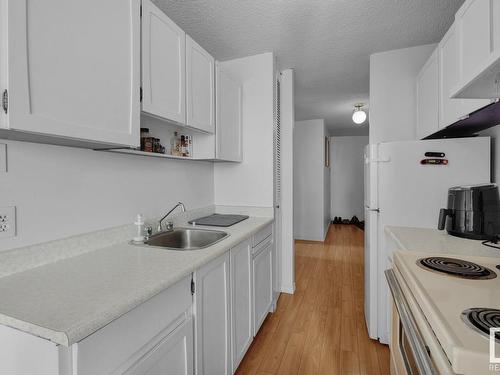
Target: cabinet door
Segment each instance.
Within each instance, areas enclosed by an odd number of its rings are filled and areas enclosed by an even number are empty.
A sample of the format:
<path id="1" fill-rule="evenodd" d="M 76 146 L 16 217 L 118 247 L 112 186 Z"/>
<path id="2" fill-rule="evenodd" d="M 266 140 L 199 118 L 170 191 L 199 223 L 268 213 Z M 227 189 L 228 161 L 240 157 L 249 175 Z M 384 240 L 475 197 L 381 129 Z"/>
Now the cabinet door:
<path id="1" fill-rule="evenodd" d="M 213 134 L 215 127 L 215 82 L 214 77 L 215 71 L 214 62 L 214 58 L 200 46 L 188 35 L 186 35 L 186 69 L 187 125 Z"/>
<path id="2" fill-rule="evenodd" d="M 112 0 L 106 1 L 94 0 L 75 2 L 60 0 L 33 1 L 17 0 L 8 2 L 7 60 L 9 105 L 8 112 L 8 128 L 25 132 L 111 144 L 135 146 L 139 145 L 140 109 L 139 89 L 140 85 L 140 2 L 136 0 Z"/>
<path id="3" fill-rule="evenodd" d="M 492 0 L 467 0 L 457 13 L 456 20 L 458 27 L 459 49 L 460 75 L 460 79 L 467 81 L 480 72 L 478 70 L 488 59 L 492 51 Z"/>
<path id="4" fill-rule="evenodd" d="M 270 310 L 272 303 L 272 242 L 270 242 L 260 251 L 254 256 L 252 268 L 253 268 L 253 280 L 254 288 L 253 286 L 254 302 L 254 335 L 256 335 L 268 313 Z"/>
<path id="5" fill-rule="evenodd" d="M 193 327 L 191 318 L 183 324 L 165 338 L 128 370 L 123 375 L 163 375 L 167 374 L 176 375 L 194 375 L 193 336 Z"/>
<path id="6" fill-rule="evenodd" d="M 216 116 L 216 159 L 231 161 L 242 161 L 242 88 L 240 83 L 235 80 L 219 66 L 217 66 L 217 76 L 216 93 L 217 97 Z"/>
<path id="7" fill-rule="evenodd" d="M 196 342 L 196 363 L 197 375 L 227 375 L 231 374 L 230 315 L 229 252 L 196 271 L 195 278 Z"/>
<path id="8" fill-rule="evenodd" d="M 436 48 L 417 76 L 416 88 L 417 104 L 417 127 L 416 131 L 418 140 L 438 131 L 439 129 L 439 72 L 438 49 Z"/>
<path id="9" fill-rule="evenodd" d="M 182 124 L 186 122 L 185 95 L 185 33 L 158 8 L 149 0 L 143 0 L 142 30 L 142 81 L 143 95 L 142 110 L 146 113 Z"/>
<path id="10" fill-rule="evenodd" d="M 243 358 L 251 343 L 253 338 L 252 321 L 252 265 L 251 244 L 250 239 L 230 249 L 231 285 L 231 298 L 232 338 L 232 356 L 233 372 L 235 371 Z"/>
<path id="11" fill-rule="evenodd" d="M 478 99 L 457 99 L 451 98 L 451 92 L 460 82 L 459 68 L 458 38 L 456 30 L 456 24 L 453 24 L 448 31 L 442 40 L 439 45 L 439 60 L 440 100 L 439 104 L 440 112 L 439 128 L 443 128 L 454 123 L 464 116 L 488 104 L 490 100 Z"/>

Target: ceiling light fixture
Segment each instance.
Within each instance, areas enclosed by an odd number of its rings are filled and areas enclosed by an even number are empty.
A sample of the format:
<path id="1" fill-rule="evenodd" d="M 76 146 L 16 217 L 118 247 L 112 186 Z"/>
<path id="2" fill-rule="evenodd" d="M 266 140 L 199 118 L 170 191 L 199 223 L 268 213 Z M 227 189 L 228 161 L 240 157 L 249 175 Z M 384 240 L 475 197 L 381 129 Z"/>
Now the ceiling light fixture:
<path id="1" fill-rule="evenodd" d="M 367 119 L 367 115 L 365 111 L 361 108 L 364 106 L 364 103 L 359 103 L 354 105 L 354 109 L 352 117 L 352 119 L 354 123 L 359 125 L 363 124 L 366 120 Z"/>

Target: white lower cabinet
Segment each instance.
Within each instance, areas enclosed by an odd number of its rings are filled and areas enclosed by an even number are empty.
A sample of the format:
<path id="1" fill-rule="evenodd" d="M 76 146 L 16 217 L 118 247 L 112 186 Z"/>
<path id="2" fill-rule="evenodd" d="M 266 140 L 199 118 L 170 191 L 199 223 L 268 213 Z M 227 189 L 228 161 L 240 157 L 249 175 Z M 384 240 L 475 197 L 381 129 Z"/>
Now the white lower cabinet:
<path id="1" fill-rule="evenodd" d="M 180 340 L 179 335 L 186 335 L 186 343 L 192 341 L 192 337 L 186 334 L 189 325 L 192 331 L 191 314 L 192 305 L 191 282 L 191 276 L 189 276 L 109 324 L 86 338 L 70 347 L 72 373 L 70 369 L 67 374 L 78 375 L 99 375 L 120 374 L 126 371 L 132 371 L 139 365 L 143 368 L 154 361 L 162 364 L 161 353 L 168 357 L 172 355 L 168 350 L 174 350 L 178 352 L 181 347 L 174 349 L 167 349 L 169 345 L 181 345 L 181 343 L 174 344 L 171 342 Z M 187 348 L 184 356 L 192 355 L 192 344 L 190 352 Z M 178 333 L 184 328 L 183 333 Z M 135 375 L 137 372 L 129 372 Z M 191 372 L 181 374 L 193 374 Z"/>
<path id="2" fill-rule="evenodd" d="M 251 241 L 247 240 L 230 249 L 231 298 L 232 297 L 231 319 L 232 327 L 231 333 L 232 345 L 232 362 L 233 372 L 235 371 L 243 358 L 251 343 L 253 338 L 252 303 L 252 266 Z"/>
<path id="3" fill-rule="evenodd" d="M 195 273 L 195 310 L 196 318 L 195 322 L 196 362 L 197 375 L 231 375 L 231 371 L 230 320 L 230 278 L 229 271 L 230 264 L 229 251 L 199 269 Z"/>
<path id="4" fill-rule="evenodd" d="M 194 374 L 193 335 L 193 322 L 191 318 L 162 340 L 149 352 L 128 370 L 123 374 L 127 375 L 190 375 Z"/>
<path id="5" fill-rule="evenodd" d="M 271 309 L 272 303 L 272 248 L 273 244 L 272 241 L 265 241 L 263 245 L 260 245 L 254 253 L 252 263 L 253 283 L 254 311 L 253 309 L 254 321 L 254 335 L 256 335 L 267 315 Z"/>
<path id="6" fill-rule="evenodd" d="M 194 274 L 188 276 L 82 340 L 68 347 L 58 345 L 15 329 L 0 325 L 0 374 L 41 375 L 233 375 L 271 308 L 272 302 L 272 252 L 273 246 L 272 223 L 255 234 L 229 249 L 222 255 L 196 270 Z"/>
<path id="7" fill-rule="evenodd" d="M 196 271 L 195 276 L 195 304 L 196 326 L 195 330 L 196 366 L 197 375 L 225 375 L 235 373 L 259 329 L 271 308 L 272 302 L 272 224 L 253 236 L 231 248 L 229 252 L 218 258 Z"/>

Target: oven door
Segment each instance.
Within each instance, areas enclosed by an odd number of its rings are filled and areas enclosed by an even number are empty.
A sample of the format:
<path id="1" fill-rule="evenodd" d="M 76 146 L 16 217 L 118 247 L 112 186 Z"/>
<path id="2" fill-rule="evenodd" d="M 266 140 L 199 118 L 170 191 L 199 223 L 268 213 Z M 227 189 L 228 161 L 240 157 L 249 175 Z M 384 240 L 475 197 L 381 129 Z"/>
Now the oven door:
<path id="1" fill-rule="evenodd" d="M 393 359 L 393 370 L 398 375 L 408 374 L 413 375 L 420 374 L 425 375 L 438 373 L 430 356 L 429 351 L 419 330 L 408 303 L 392 269 L 384 271 L 393 297 L 394 304 L 393 315 L 393 333 L 391 343 L 391 355 L 395 357 L 402 357 Z M 401 362 L 405 366 L 398 366 Z"/>

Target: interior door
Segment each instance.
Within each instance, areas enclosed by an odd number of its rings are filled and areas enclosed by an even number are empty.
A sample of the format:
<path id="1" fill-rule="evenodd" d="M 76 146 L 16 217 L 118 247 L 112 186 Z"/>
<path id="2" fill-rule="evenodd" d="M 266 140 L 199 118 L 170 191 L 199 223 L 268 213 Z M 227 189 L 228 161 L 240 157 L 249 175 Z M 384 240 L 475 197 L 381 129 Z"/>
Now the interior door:
<path id="1" fill-rule="evenodd" d="M 283 249 L 282 230 L 283 223 L 282 214 L 282 188 L 281 155 L 281 83 L 280 79 L 276 79 L 275 96 L 275 102 L 274 147 L 274 177 L 273 181 L 274 203 L 274 225 L 273 232 L 274 236 L 273 257 L 274 270 L 273 271 L 273 304 L 275 308 L 281 290 L 282 270 L 282 253 Z"/>
<path id="2" fill-rule="evenodd" d="M 139 146 L 140 87 L 140 0 L 92 0 L 84 1 L 50 0 L 38 1 L 16 0 L 8 2 L 7 58 L 9 103 L 8 114 L 8 128 L 16 130 L 120 145 Z"/>
<path id="3" fill-rule="evenodd" d="M 143 93 L 142 110 L 149 114 L 182 124 L 186 123 L 185 70 L 186 36 L 183 30 L 176 25 L 167 15 L 149 0 L 143 0 L 142 33 L 142 81 Z"/>

